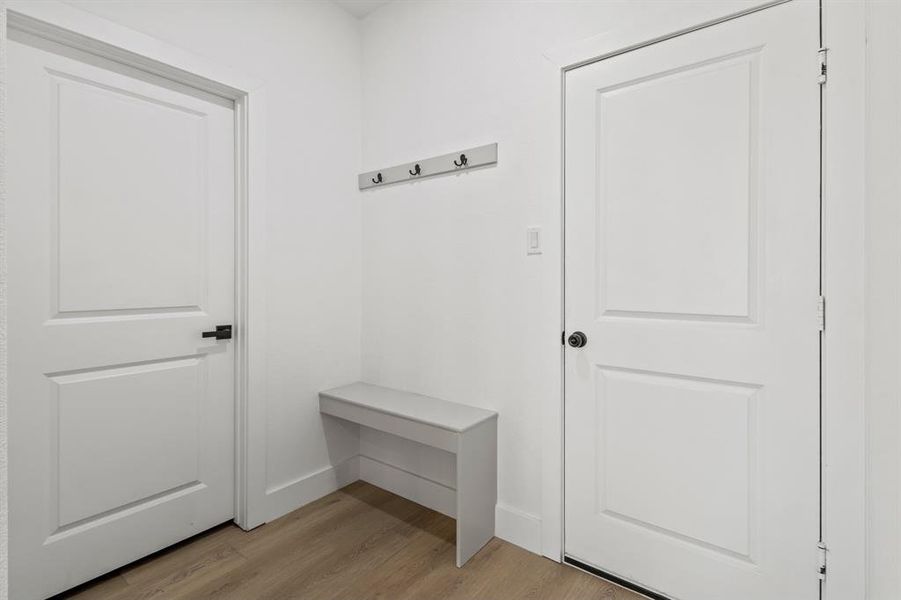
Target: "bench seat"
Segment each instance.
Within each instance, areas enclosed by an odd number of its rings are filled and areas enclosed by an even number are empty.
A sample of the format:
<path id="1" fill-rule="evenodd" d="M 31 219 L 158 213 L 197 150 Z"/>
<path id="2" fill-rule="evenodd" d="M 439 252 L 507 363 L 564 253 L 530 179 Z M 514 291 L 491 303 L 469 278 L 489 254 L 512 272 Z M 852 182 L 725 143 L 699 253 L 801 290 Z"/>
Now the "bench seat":
<path id="1" fill-rule="evenodd" d="M 359 382 L 320 392 L 320 413 L 389 433 L 454 453 L 457 461 L 456 509 L 457 527 L 457 552 L 456 563 L 459 568 L 494 536 L 495 508 L 497 497 L 497 412 L 413 393 Z"/>

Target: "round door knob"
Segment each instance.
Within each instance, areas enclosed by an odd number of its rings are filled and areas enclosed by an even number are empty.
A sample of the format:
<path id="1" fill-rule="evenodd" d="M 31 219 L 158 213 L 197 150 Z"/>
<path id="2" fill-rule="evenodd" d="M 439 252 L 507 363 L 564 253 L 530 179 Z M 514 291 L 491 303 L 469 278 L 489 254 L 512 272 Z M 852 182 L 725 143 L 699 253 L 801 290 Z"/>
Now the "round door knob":
<path id="1" fill-rule="evenodd" d="M 580 331 L 575 331 L 568 337 L 567 341 L 570 346 L 574 348 L 581 348 L 587 345 L 588 340 L 586 335 Z"/>

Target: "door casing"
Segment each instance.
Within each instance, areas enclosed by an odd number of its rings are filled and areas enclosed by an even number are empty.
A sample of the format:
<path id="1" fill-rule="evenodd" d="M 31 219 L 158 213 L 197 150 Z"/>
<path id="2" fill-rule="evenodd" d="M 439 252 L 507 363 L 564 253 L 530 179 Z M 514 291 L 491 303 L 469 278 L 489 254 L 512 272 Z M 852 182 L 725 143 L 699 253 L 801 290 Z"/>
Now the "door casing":
<path id="1" fill-rule="evenodd" d="M 263 293 L 264 189 L 261 149 L 264 131 L 263 87 L 253 79 L 233 73 L 174 47 L 58 2 L 35 3 L 10 1 L 3 8 L 6 23 L 1 40 L 5 47 L 7 30 L 13 29 L 159 76 L 233 101 L 235 108 L 235 338 L 235 523 L 247 531 L 267 520 L 265 502 L 265 374 Z M 15 223 L 0 223 L 0 227 L 15 227 Z M 1 330 L 5 333 L 6 322 L 4 314 Z M 5 584 L 7 573 L 4 567 L 2 575 Z M 5 359 L 2 366 L 5 375 Z"/>
<path id="2" fill-rule="evenodd" d="M 821 45 L 829 50 L 829 79 L 822 89 L 821 178 L 822 191 L 821 258 L 822 295 L 827 299 L 827 325 L 821 338 L 821 415 L 821 441 L 821 536 L 827 547 L 827 576 L 821 588 L 821 599 L 864 598 L 866 589 L 865 546 L 866 517 L 865 460 L 865 392 L 863 282 L 864 263 L 863 202 L 865 188 L 864 141 L 865 4 L 821 0 Z M 775 0 L 767 2 L 752 1 L 731 3 L 729 12 L 713 6 L 628 29 L 614 31 L 568 47 L 549 51 L 546 56 L 560 68 L 560 255 L 561 331 L 565 331 L 565 237 L 564 138 L 565 76 L 570 70 L 790 1 L 801 2 L 818 0 Z M 565 398 L 564 353 L 561 345 L 559 369 L 560 401 L 543 412 L 542 554 L 560 562 L 564 555 L 564 446 L 563 415 Z M 811 50 L 811 85 L 815 85 L 816 49 Z M 811 542 L 811 552 L 816 552 L 815 539 Z"/>

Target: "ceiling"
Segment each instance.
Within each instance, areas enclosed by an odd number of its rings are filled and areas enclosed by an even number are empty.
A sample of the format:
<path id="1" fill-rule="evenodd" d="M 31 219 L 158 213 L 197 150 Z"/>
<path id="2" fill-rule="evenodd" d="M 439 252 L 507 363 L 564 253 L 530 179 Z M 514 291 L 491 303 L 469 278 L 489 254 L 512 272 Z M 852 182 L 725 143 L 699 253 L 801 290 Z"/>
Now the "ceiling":
<path id="1" fill-rule="evenodd" d="M 348 12 L 358 18 L 363 18 L 378 8 L 386 4 L 392 0 L 332 0 L 338 5 L 345 9 Z"/>

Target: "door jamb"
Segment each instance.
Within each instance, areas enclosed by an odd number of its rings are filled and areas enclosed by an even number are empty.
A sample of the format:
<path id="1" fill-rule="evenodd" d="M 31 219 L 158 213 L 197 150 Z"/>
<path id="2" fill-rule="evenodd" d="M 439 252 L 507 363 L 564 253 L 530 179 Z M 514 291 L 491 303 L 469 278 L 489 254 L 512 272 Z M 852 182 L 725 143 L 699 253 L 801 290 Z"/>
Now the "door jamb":
<path id="1" fill-rule="evenodd" d="M 266 389 L 265 382 L 264 243 L 265 189 L 264 176 L 265 90 L 261 82 L 239 74 L 149 36 L 56 1 L 38 2 L 8 0 L 0 5 L 0 23 L 7 22 L 0 36 L 4 58 L 7 30 L 15 29 L 231 100 L 235 108 L 235 338 L 235 523 L 247 531 L 265 522 L 265 470 L 266 451 L 265 428 Z M 6 360 L 0 362 L 0 381 L 5 385 L 0 400 L 5 400 Z M 1 313 L 0 339 L 5 339 L 6 315 Z M 5 277 L 0 282 L 0 298 L 6 298 Z M 7 572 L 3 566 L 0 580 L 5 584 Z M 5 598 L 6 588 L 4 584 L 0 589 L 0 598 Z M 9 224 L 0 220 L 0 233 Z M 5 115 L 0 112 L 0 132 Z M 1 474 L 5 478 L 5 463 Z"/>
<path id="2" fill-rule="evenodd" d="M 829 49 L 830 72 L 823 99 L 823 153 L 822 294 L 829 299 L 827 326 L 823 332 L 822 371 L 822 537 L 829 549 L 828 577 L 821 588 L 821 599 L 865 598 L 866 570 L 865 399 L 864 280 L 865 265 L 864 210 L 865 185 L 864 146 L 865 3 L 821 0 L 821 24 L 824 43 Z M 564 187 L 565 77 L 569 70 L 786 2 L 807 0 L 778 0 L 766 2 L 752 0 L 731 6 L 731 12 L 724 15 L 721 8 L 709 5 L 632 29 L 615 30 L 545 54 L 560 69 L 561 235 L 561 331 L 565 331 L 565 191 Z M 564 550 L 563 482 L 564 472 L 564 348 L 560 350 L 560 399 L 543 414 L 542 553 L 553 560 L 562 561 Z M 811 74 L 815 72 L 817 48 L 811 48 Z M 816 540 L 811 540 L 811 554 L 816 553 Z"/>

